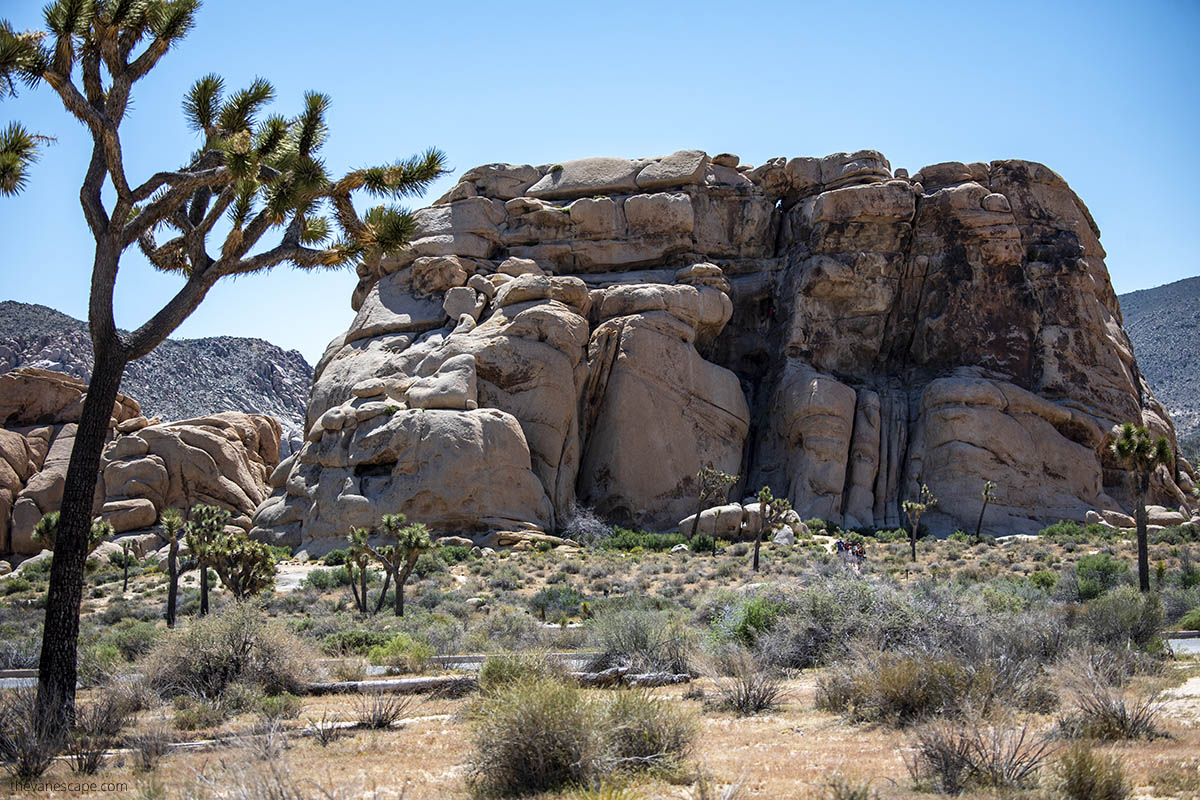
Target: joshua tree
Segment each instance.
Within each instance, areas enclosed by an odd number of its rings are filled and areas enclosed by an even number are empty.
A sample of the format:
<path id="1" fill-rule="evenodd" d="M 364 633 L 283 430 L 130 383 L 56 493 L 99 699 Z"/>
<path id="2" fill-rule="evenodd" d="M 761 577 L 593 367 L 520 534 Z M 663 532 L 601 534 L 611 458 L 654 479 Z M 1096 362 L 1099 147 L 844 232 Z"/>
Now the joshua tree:
<path id="1" fill-rule="evenodd" d="M 61 515 L 59 511 L 52 511 L 43 516 L 35 526 L 32 539 L 46 549 L 54 551 L 57 558 L 56 547 Z M 114 535 L 114 530 L 111 524 L 98 518 L 92 521 L 89 530 L 89 535 L 87 540 L 85 557 L 90 554 L 104 541 Z"/>
<path id="2" fill-rule="evenodd" d="M 121 553 L 123 577 L 122 595 L 128 591 L 128 583 L 129 567 L 131 559 L 131 549 L 128 541 L 121 541 Z"/>
<path id="3" fill-rule="evenodd" d="M 224 586 L 238 601 L 271 588 L 274 584 L 275 562 L 267 545 L 250 539 L 244 532 L 221 532 L 211 549 L 212 566 Z"/>
<path id="4" fill-rule="evenodd" d="M 218 543 L 230 518 L 230 513 L 226 510 L 212 505 L 198 504 L 191 509 L 191 520 L 187 523 L 185 541 L 191 556 L 200 572 L 200 586 L 201 592 L 199 616 L 205 616 L 209 610 L 209 569 L 213 564 Z"/>
<path id="5" fill-rule="evenodd" d="M 425 525 L 421 523 L 406 524 L 406 517 L 402 514 L 390 514 L 383 516 L 381 525 L 383 534 L 391 543 L 377 548 L 371 547 L 368 542 L 365 547 L 372 557 L 381 564 L 386 574 L 395 584 L 394 610 L 396 616 L 404 616 L 404 595 L 406 582 L 421 553 L 430 550 L 433 545 Z"/>
<path id="6" fill-rule="evenodd" d="M 792 510 L 789 500 L 782 498 L 774 498 L 769 486 L 763 486 L 757 496 L 759 507 L 760 519 L 755 541 L 753 555 L 753 570 L 758 573 L 760 546 L 765 532 L 770 530 L 783 521 L 787 512 Z"/>
<path id="7" fill-rule="evenodd" d="M 913 562 L 917 561 L 916 548 L 920 518 L 927 511 L 937 505 L 937 500 L 926 485 L 922 484 L 918 501 L 904 501 L 902 505 L 910 523 L 910 535 L 911 557 Z"/>
<path id="8" fill-rule="evenodd" d="M 368 543 L 370 532 L 368 528 L 352 527 L 347 537 L 349 544 L 347 549 L 346 566 L 349 576 L 349 581 L 356 607 L 363 614 L 368 613 L 367 596 L 367 567 L 370 557 L 370 549 Z M 356 569 L 361 590 L 356 585 Z"/>
<path id="9" fill-rule="evenodd" d="M 727 474 L 716 469 L 710 463 L 697 472 L 698 497 L 697 509 L 688 538 L 689 542 L 696 536 L 701 513 L 706 508 L 716 499 L 725 500 L 729 487 L 738 482 L 739 476 Z"/>
<path id="10" fill-rule="evenodd" d="M 167 508 L 162 511 L 159 518 L 163 537 L 168 541 L 168 554 L 167 558 L 168 576 L 168 593 L 165 617 L 168 628 L 174 628 L 176 618 L 179 572 L 178 565 L 179 536 L 184 524 L 182 514 L 176 508 Z"/>
<path id="11" fill-rule="evenodd" d="M 73 719 L 79 615 L 93 492 L 113 406 L 126 364 L 149 353 L 185 320 L 220 278 L 261 272 L 283 263 L 306 269 L 363 265 L 368 269 L 409 242 L 416 227 L 404 209 L 379 205 L 360 217 L 350 196 L 359 189 L 390 198 L 419 194 L 444 171 L 444 155 L 436 149 L 395 164 L 355 170 L 338 179 L 330 178 L 318 153 L 327 136 L 325 117 L 329 96 L 313 92 L 306 94 L 301 112 L 293 118 L 263 114 L 275 91 L 263 78 L 226 97 L 222 78 L 212 74 L 199 79 L 184 98 L 183 110 L 189 124 L 202 138 L 201 148 L 180 166 L 164 169 L 138 184 L 127 176 L 121 131 L 135 86 L 193 26 L 199 0 L 53 0 L 45 9 L 45 32 L 18 35 L 10 23 L 0 20 L 0 83 L 8 94 L 20 82 L 32 87 L 44 82 L 58 94 L 66 110 L 89 130 L 94 145 L 79 195 L 85 219 L 95 241 L 89 308 L 93 368 L 64 485 L 59 551 L 51 569 L 39 671 L 38 708 L 44 712 L 64 708 L 67 720 Z M 136 245 L 155 268 L 181 277 L 179 292 L 143 325 L 127 335 L 117 331 L 112 305 L 122 253 Z M 0 179 L 7 194 L 19 190 L 36 144 L 18 125 L 0 143 Z"/>
<path id="12" fill-rule="evenodd" d="M 982 525 L 986 509 L 989 503 L 993 498 L 996 485 L 992 480 L 985 480 L 984 487 L 981 494 L 982 498 L 982 504 L 975 534 L 975 542 L 978 543 L 982 541 Z"/>
<path id="13" fill-rule="evenodd" d="M 1137 536 L 1139 588 L 1143 593 L 1150 590 L 1148 551 L 1146 498 L 1149 492 L 1151 478 L 1159 464 L 1170 466 L 1173 462 L 1173 452 L 1169 442 L 1165 437 L 1152 438 L 1146 428 L 1129 423 L 1121 425 L 1120 433 L 1110 446 L 1112 454 L 1127 467 L 1133 475 Z"/>

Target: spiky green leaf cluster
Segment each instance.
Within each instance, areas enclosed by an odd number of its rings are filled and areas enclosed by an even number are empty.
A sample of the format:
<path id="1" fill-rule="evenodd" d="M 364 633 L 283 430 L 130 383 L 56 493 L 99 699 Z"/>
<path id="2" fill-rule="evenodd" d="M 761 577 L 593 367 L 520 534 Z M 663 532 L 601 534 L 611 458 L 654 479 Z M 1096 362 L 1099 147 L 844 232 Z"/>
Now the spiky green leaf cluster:
<path id="1" fill-rule="evenodd" d="M 61 513 L 56 510 L 45 514 L 35 525 L 32 536 L 33 540 L 44 548 L 53 551 L 56 545 L 58 528 L 60 523 Z M 115 535 L 115 531 L 111 523 L 100 518 L 92 520 L 87 545 L 87 553 L 92 553 L 101 543 Z"/>
<path id="2" fill-rule="evenodd" d="M 1149 475 L 1160 464 L 1171 466 L 1174 462 L 1174 452 L 1167 437 L 1153 437 L 1145 427 L 1137 426 L 1132 423 L 1125 423 L 1121 426 L 1119 434 L 1110 445 L 1110 452 L 1127 467 L 1135 472 L 1140 477 L 1148 481 Z"/>
<path id="3" fill-rule="evenodd" d="M 0 195 L 14 195 L 23 190 L 27 182 L 27 169 L 29 164 L 37 160 L 37 138 L 18 123 L 13 122 L 0 132 Z"/>

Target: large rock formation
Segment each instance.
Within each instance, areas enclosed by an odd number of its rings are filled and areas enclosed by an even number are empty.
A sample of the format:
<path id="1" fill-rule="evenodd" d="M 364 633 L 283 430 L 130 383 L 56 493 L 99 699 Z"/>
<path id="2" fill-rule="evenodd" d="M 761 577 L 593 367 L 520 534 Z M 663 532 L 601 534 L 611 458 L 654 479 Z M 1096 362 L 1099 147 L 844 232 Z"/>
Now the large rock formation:
<path id="1" fill-rule="evenodd" d="M 93 512 L 111 522 L 117 534 L 144 532 L 156 525 L 160 511 L 171 506 L 185 511 L 198 502 L 220 506 L 231 512 L 231 524 L 250 530 L 253 510 L 269 495 L 267 479 L 278 463 L 281 427 L 271 416 L 230 412 L 167 424 L 143 417 L 136 401 L 120 394 L 112 412 L 110 440 L 103 453 Z M 0 511 L 0 553 L 33 554 L 42 549 L 33 539 L 33 529 L 43 515 L 60 508 L 69 459 L 87 388 L 82 381 L 57 372 L 32 368 L 22 368 L 0 375 Z M 139 553 L 153 543 L 139 537 L 135 549 Z"/>
<path id="2" fill-rule="evenodd" d="M 328 548 L 352 525 L 371 525 L 385 512 L 402 511 L 443 531 L 554 529 L 578 501 L 619 522 L 666 529 L 692 510 L 696 469 L 707 463 L 744 476 L 739 490 L 769 484 L 801 513 L 849 526 L 897 526 L 902 502 L 926 483 L 941 502 L 927 519 L 938 531 L 974 524 L 985 479 L 999 484 L 985 524 L 998 532 L 1030 531 L 1058 518 L 1083 520 L 1089 509 L 1127 509 L 1126 475 L 1106 453 L 1115 425 L 1142 421 L 1159 434 L 1174 436 L 1169 417 L 1139 376 L 1106 271 L 1095 223 L 1063 179 L 1042 165 L 1019 161 L 934 164 L 909 177 L 874 151 L 740 165 L 736 156 L 683 151 L 662 158 L 641 160 L 594 158 L 541 167 L 494 164 L 469 170 L 449 193 L 416 215 L 419 233 L 404 255 L 360 272 L 351 328 L 332 341 L 316 369 L 308 411 L 308 443 L 271 476 L 275 493 L 256 513 L 257 534 L 270 540 Z M 1154 498 L 1168 507 L 1188 502 L 1178 485 L 1191 466 L 1156 476 Z"/>

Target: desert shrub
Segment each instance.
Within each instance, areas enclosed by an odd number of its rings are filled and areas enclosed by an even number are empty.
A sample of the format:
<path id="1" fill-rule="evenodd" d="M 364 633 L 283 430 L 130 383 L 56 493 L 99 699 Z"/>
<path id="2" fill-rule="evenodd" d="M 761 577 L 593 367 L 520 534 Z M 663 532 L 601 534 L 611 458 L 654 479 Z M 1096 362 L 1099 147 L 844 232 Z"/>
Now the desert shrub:
<path id="1" fill-rule="evenodd" d="M 154 726 L 139 731 L 126 737 L 125 743 L 134 759 L 134 768 L 140 771 L 147 772 L 155 770 L 162 758 L 169 752 L 172 741 L 171 735 L 163 726 Z"/>
<path id="2" fill-rule="evenodd" d="M 216 727 L 222 724 L 226 716 L 226 710 L 215 700 L 193 698 L 185 695 L 175 697 L 173 724 L 178 730 L 185 731 L 203 730 Z"/>
<path id="3" fill-rule="evenodd" d="M 716 688 L 716 698 L 710 705 L 715 708 L 732 712 L 742 716 L 749 716 L 777 709 L 785 697 L 783 686 L 777 674 L 750 653 L 740 648 L 735 648 L 721 653 L 717 661 L 718 665 L 713 678 Z"/>
<path id="4" fill-rule="evenodd" d="M 1200 607 L 1197 607 L 1184 614 L 1178 621 L 1178 629 L 1183 630 L 1195 630 L 1200 629 Z"/>
<path id="5" fill-rule="evenodd" d="M 481 699 L 471 711 L 474 720 L 473 749 L 468 766 L 471 783 L 483 794 L 511 796 L 547 791 L 573 785 L 586 785 L 609 770 L 609 745 L 604 733 L 606 722 L 603 709 L 578 687 L 552 680 L 519 682 Z"/>
<path id="6" fill-rule="evenodd" d="M 127 705 L 120 696 L 112 692 L 103 692 L 91 703 L 77 705 L 74 728 L 67 734 L 66 749 L 73 771 L 83 775 L 92 775 L 98 772 L 104 760 L 105 751 L 115 744 L 118 735 L 129 720 L 130 713 Z"/>
<path id="7" fill-rule="evenodd" d="M 488 584 L 490 588 L 512 591 L 521 588 L 524 582 L 524 576 L 520 568 L 512 564 L 505 564 L 496 568 L 489 577 Z"/>
<path id="8" fill-rule="evenodd" d="M 584 598 L 577 590 L 568 585 L 551 585 L 541 589 L 530 599 L 529 606 L 542 620 L 546 620 L 548 616 L 552 619 L 562 615 L 571 616 L 577 615 Z"/>
<path id="9" fill-rule="evenodd" d="M 1108 553 L 1096 553 L 1083 556 L 1075 563 L 1075 572 L 1079 582 L 1081 599 L 1089 599 L 1116 587 L 1121 583 L 1129 579 L 1130 571 L 1129 564 Z"/>
<path id="10" fill-rule="evenodd" d="M 915 786 L 957 795 L 968 788 L 1018 789 L 1030 787 L 1051 751 L 1049 741 L 1029 736 L 1028 728 L 1012 729 L 982 726 L 977 722 L 965 723 L 936 723 L 919 728 L 915 735 L 913 754 L 905 761 Z"/>
<path id="11" fill-rule="evenodd" d="M 1158 695 L 1130 696 L 1122 688 L 1112 686 L 1100 680 L 1078 681 L 1072 690 L 1073 702 L 1065 715 L 1060 718 L 1058 727 L 1061 734 L 1069 738 L 1108 740 L 1153 739 L 1164 736 L 1157 723 L 1162 711 L 1162 701 Z"/>
<path id="12" fill-rule="evenodd" d="M 155 623 L 130 619 L 126 619 L 109 628 L 101 637 L 102 641 L 115 647 L 124 661 L 132 662 L 151 651 L 165 630 Z"/>
<path id="13" fill-rule="evenodd" d="M 1090 640 L 1102 645 L 1122 647 L 1131 645 L 1139 649 L 1146 649 L 1157 642 L 1164 623 L 1164 615 L 1161 600 L 1155 594 L 1142 594 L 1131 586 L 1121 586 L 1089 602 L 1083 614 L 1082 624 Z"/>
<path id="14" fill-rule="evenodd" d="M 86 689 L 100 685 L 117 672 L 119 667 L 123 662 L 119 648 L 111 643 L 93 641 L 81 645 L 78 651 L 77 674 L 79 684 Z"/>
<path id="15" fill-rule="evenodd" d="M 217 612 L 194 621 L 188 627 L 170 632 L 150 655 L 146 671 L 152 686 L 165 696 L 188 694 L 200 698 L 216 699 L 232 684 L 239 682 L 252 684 L 271 694 L 287 691 L 298 691 L 308 676 L 313 658 L 304 643 L 280 626 L 268 620 L 262 610 L 250 603 L 232 603 Z"/>
<path id="16" fill-rule="evenodd" d="M 486 693 L 493 693 L 521 681 L 549 678 L 561 675 L 563 670 L 560 665 L 541 653 L 524 652 L 488 656 L 481 666 L 478 677 L 480 689 Z"/>
<path id="17" fill-rule="evenodd" d="M 1066 800 L 1126 800 L 1131 794 L 1130 783 L 1126 777 L 1122 763 L 1118 757 L 1097 755 L 1087 745 L 1080 743 L 1066 750 L 1060 757 L 1055 765 L 1052 786 Z"/>
<path id="18" fill-rule="evenodd" d="M 511 606 L 494 607 L 491 613 L 479 619 L 472 621 L 463 640 L 463 646 L 470 652 L 485 652 L 496 649 L 507 650 L 515 650 L 537 644 L 542 634 L 542 626 L 530 615 Z"/>
<path id="19" fill-rule="evenodd" d="M 772 597 L 763 591 L 750 596 L 737 598 L 725 606 L 713 623 L 713 634 L 717 641 L 724 642 L 735 641 L 747 646 L 753 646 L 761 634 L 768 632 L 775 626 L 785 609 L 783 602 L 778 597 Z"/>
<path id="20" fill-rule="evenodd" d="M 445 545 L 439 547 L 438 551 L 442 560 L 447 564 L 458 564 L 468 561 L 471 557 L 472 548 L 467 546 L 457 545 Z"/>
<path id="21" fill-rule="evenodd" d="M 302 703 L 299 698 L 289 692 L 284 692 L 278 695 L 262 697 L 258 703 L 258 712 L 265 718 L 269 720 L 294 719 L 298 717 L 302 707 Z"/>
<path id="22" fill-rule="evenodd" d="M 805 524 L 812 533 L 826 533 L 829 524 L 826 521 L 819 518 L 813 518 L 805 521 Z"/>
<path id="23" fill-rule="evenodd" d="M 346 564 L 347 555 L 347 551 L 343 549 L 335 549 L 326 554 L 320 561 L 327 566 L 340 566 Z"/>
<path id="24" fill-rule="evenodd" d="M 331 633 L 322 638 L 320 646 L 321 651 L 332 656 L 366 656 L 371 649 L 387 643 L 391 637 L 389 634 L 370 630 L 355 629 Z"/>
<path id="25" fill-rule="evenodd" d="M 21 780 L 37 779 L 48 769 L 65 744 L 64 737 L 59 733 L 64 726 L 50 715 L 37 715 L 36 689 L 32 688 L 0 693 L 0 763 L 13 778 Z"/>
<path id="26" fill-rule="evenodd" d="M 356 719 L 358 726 L 372 729 L 382 729 L 389 728 L 398 721 L 404 718 L 413 703 L 413 696 L 377 691 L 359 694 Z"/>
<path id="27" fill-rule="evenodd" d="M 1035 586 L 1046 593 L 1052 592 L 1058 582 L 1059 578 L 1058 574 L 1050 570 L 1039 570 L 1030 574 L 1027 579 L 1031 585 Z"/>
<path id="28" fill-rule="evenodd" d="M 406 633 L 401 632 L 393 636 L 385 643 L 371 648 L 368 653 L 368 658 L 373 664 L 385 666 L 401 672 L 417 672 L 427 667 L 434 654 L 433 649 L 429 644 L 413 637 Z"/>
<path id="29" fill-rule="evenodd" d="M 300 587 L 303 590 L 327 591 L 343 585 L 338 579 L 339 570 L 318 568 L 311 571 L 301 580 Z M 343 566 L 339 571 L 344 574 L 348 583 L 349 576 Z"/>
<path id="30" fill-rule="evenodd" d="M 613 529 L 603 519 L 590 509 L 573 503 L 565 515 L 566 521 L 559 527 L 559 535 L 565 538 L 570 539 L 586 546 L 594 546 L 613 535 Z"/>
<path id="31" fill-rule="evenodd" d="M 689 672 L 690 633 L 679 621 L 662 612 L 636 608 L 623 608 L 599 613 L 587 622 L 588 645 L 598 653 L 589 663 L 589 670 L 599 671 L 613 667 L 627 667 L 636 672 L 668 672 L 680 674 Z"/>
<path id="32" fill-rule="evenodd" d="M 926 653 L 860 652 L 853 658 L 843 662 L 818 679 L 817 704 L 820 709 L 846 714 L 854 721 L 883 722 L 902 727 L 932 716 L 960 711 L 972 690 L 972 675 L 964 665 L 955 658 Z"/>
<path id="33" fill-rule="evenodd" d="M 685 711 L 680 704 L 669 699 L 654 697 L 646 691 L 635 689 L 615 692 L 604 702 L 604 713 L 607 720 L 606 730 L 612 758 L 618 766 L 633 768 L 664 764 L 677 764 L 690 751 L 698 730 L 694 716 Z"/>

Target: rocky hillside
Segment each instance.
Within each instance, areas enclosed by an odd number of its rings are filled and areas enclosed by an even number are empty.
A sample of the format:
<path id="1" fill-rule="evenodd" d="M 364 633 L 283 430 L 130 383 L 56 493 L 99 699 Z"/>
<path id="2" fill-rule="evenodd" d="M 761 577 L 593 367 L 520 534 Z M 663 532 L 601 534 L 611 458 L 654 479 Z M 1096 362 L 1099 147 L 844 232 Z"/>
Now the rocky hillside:
<path id="1" fill-rule="evenodd" d="M 1133 344 L 1139 365 L 1156 396 L 1170 410 L 1182 445 L 1192 453 L 1200 451 L 1200 328 L 1200 275 L 1154 288 L 1128 293 L 1119 297 L 1126 330 Z"/>
<path id="2" fill-rule="evenodd" d="M 139 401 L 145 414 L 168 420 L 186 419 L 226 411 L 262 413 L 276 417 L 283 427 L 283 450 L 285 454 L 302 441 L 305 407 L 313 370 L 298 351 L 286 351 L 261 339 L 234 337 L 215 337 L 199 339 L 169 339 L 145 357 L 127 366 L 121 391 Z M 66 373 L 85 381 L 90 379 L 93 358 L 86 323 L 44 306 L 0 301 L 0 374 L 25 365 Z"/>

